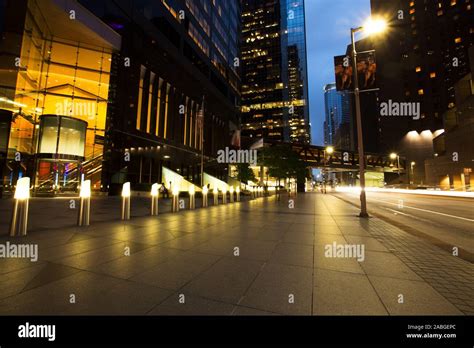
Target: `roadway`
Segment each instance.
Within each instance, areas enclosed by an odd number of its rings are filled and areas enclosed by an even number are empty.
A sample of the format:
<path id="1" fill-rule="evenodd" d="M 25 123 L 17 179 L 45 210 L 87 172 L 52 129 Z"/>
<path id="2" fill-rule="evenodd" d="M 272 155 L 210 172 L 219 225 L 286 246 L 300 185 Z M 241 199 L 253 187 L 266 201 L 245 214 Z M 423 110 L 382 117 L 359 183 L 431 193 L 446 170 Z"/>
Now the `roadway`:
<path id="1" fill-rule="evenodd" d="M 447 249 L 456 246 L 470 253 L 472 255 L 463 255 L 472 260 L 474 253 L 474 199 L 470 198 L 435 196 L 396 192 L 385 193 L 381 192 L 367 192 L 367 199 L 368 211 L 374 215 L 391 220 L 408 232 L 418 235 Z M 358 205 L 360 204 L 359 193 L 355 192 L 337 192 L 332 194 Z"/>

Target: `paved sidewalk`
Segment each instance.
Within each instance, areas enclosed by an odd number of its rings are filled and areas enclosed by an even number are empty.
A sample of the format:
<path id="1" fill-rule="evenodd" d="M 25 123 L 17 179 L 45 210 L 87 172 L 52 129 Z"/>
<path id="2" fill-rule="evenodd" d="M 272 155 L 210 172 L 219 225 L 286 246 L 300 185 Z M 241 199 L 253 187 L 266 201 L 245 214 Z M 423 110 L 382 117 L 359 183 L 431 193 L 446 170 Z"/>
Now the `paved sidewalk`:
<path id="1" fill-rule="evenodd" d="M 288 196 L 278 201 L 273 197 L 172 214 L 168 213 L 155 217 L 136 217 L 128 222 L 114 221 L 93 222 L 88 228 L 66 227 L 50 230 L 38 230 L 21 239 L 0 238 L 0 242 L 35 243 L 39 244 L 39 261 L 34 263 L 24 259 L 0 259 L 0 314 L 71 314 L 230 315 L 263 315 L 270 314 L 305 315 L 388 315 L 437 314 L 458 315 L 474 313 L 474 269 L 471 263 L 457 258 L 376 218 L 359 220 L 356 208 L 331 195 L 301 194 L 294 199 L 294 208 L 289 208 Z M 334 244 L 357 244 L 365 246 L 365 259 L 360 263 L 354 258 L 330 258 L 325 256 L 325 246 Z M 44 212 L 44 221 L 54 222 L 55 210 Z"/>

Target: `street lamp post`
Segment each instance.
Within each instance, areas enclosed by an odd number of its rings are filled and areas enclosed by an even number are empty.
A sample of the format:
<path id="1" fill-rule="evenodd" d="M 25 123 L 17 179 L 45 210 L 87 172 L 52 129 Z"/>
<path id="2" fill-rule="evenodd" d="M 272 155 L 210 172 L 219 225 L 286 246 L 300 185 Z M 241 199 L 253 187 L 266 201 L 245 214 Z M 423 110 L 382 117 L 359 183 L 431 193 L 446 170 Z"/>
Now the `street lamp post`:
<path id="1" fill-rule="evenodd" d="M 357 53 L 355 43 L 355 33 L 363 30 L 363 26 L 358 28 L 351 28 L 351 39 L 353 60 L 354 82 L 354 94 L 355 98 L 356 118 L 357 127 L 358 145 L 359 166 L 360 186 L 361 190 L 360 194 L 361 210 L 359 216 L 365 218 L 369 217 L 367 211 L 367 207 L 365 187 L 365 162 L 363 144 L 363 136 L 361 115 L 360 104 L 360 94 L 358 78 L 357 63 Z"/>
<path id="2" fill-rule="evenodd" d="M 396 153 L 391 153 L 390 156 L 391 159 L 397 159 L 397 170 L 398 174 L 399 184 L 401 184 L 401 180 L 400 165 L 400 155 Z"/>
<path id="3" fill-rule="evenodd" d="M 329 146 L 325 148 L 323 152 L 324 159 L 323 164 L 324 162 L 324 167 L 323 172 L 324 170 L 323 179 L 323 189 L 325 194 L 326 192 L 326 186 L 328 180 L 329 182 L 329 172 L 326 168 L 327 164 L 327 159 L 326 154 L 330 154 L 329 155 L 333 154 L 334 150 L 335 149 L 331 146 Z"/>
<path id="4" fill-rule="evenodd" d="M 411 164 L 411 177 L 410 184 L 414 184 L 414 167 L 416 164 L 416 162 L 412 161 Z"/>
<path id="5" fill-rule="evenodd" d="M 365 187 L 365 161 L 363 143 L 363 138 L 362 123 L 360 105 L 360 95 L 357 65 L 357 54 L 355 36 L 356 32 L 365 31 L 369 34 L 376 34 L 384 31 L 386 27 L 386 22 L 380 19 L 378 20 L 370 20 L 363 26 L 355 28 L 351 28 L 351 38 L 353 62 L 354 80 L 354 90 L 356 114 L 357 131 L 358 141 L 359 171 L 361 194 L 360 192 L 361 210 L 359 217 L 368 218 L 367 207 Z"/>

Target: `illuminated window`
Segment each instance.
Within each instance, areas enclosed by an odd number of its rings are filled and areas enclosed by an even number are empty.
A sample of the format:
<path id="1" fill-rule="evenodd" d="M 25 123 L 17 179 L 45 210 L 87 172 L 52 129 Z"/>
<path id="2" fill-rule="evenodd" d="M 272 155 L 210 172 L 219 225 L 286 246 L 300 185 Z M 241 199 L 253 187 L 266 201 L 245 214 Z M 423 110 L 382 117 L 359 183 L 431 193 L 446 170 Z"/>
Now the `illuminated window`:
<path id="1" fill-rule="evenodd" d="M 410 7 L 413 7 L 415 4 L 415 2 L 413 1 L 410 2 Z"/>
<path id="2" fill-rule="evenodd" d="M 184 145 L 188 144 L 187 143 L 187 128 L 188 116 L 188 112 L 189 108 L 188 108 L 190 100 L 189 97 L 186 96 L 185 106 L 184 123 Z"/>
<path id="3" fill-rule="evenodd" d="M 164 132 L 163 137 L 166 138 L 167 136 L 167 128 L 168 120 L 169 102 L 169 95 L 171 87 L 172 86 L 168 83 L 167 82 L 166 89 L 165 105 L 164 124 Z"/>
<path id="4" fill-rule="evenodd" d="M 430 78 L 435 78 L 436 76 L 436 72 L 432 72 L 431 74 L 430 72 Z"/>
<path id="5" fill-rule="evenodd" d="M 147 118 L 147 123 L 146 132 L 150 134 L 152 118 L 151 112 L 153 99 L 153 86 L 155 78 L 155 73 L 151 72 L 150 75 L 150 79 L 148 89 L 148 99 Z"/>
<path id="6" fill-rule="evenodd" d="M 455 0 L 451 0 L 451 6 L 452 6 L 456 5 L 457 1 Z"/>
<path id="7" fill-rule="evenodd" d="M 157 103 L 156 120 L 156 124 L 155 135 L 158 136 L 159 136 L 160 118 L 161 106 L 162 100 L 161 96 L 162 92 L 163 80 L 162 78 L 159 78 L 158 88 Z"/>
<path id="8" fill-rule="evenodd" d="M 416 13 L 415 12 L 415 9 L 410 9 L 409 13 L 412 14 Z"/>
<path id="9" fill-rule="evenodd" d="M 141 125 L 142 109 L 144 80 L 145 75 L 146 71 L 146 69 L 143 65 L 141 66 L 140 75 L 139 89 L 137 107 L 136 125 L 136 129 L 139 130 L 141 129 Z"/>
<path id="10" fill-rule="evenodd" d="M 418 91 L 418 95 L 424 95 L 424 90 L 423 89 L 419 89 Z"/>
<path id="11" fill-rule="evenodd" d="M 416 69 L 416 72 L 421 72 L 421 70 L 422 70 L 420 66 L 416 67 L 415 71 Z"/>
<path id="12" fill-rule="evenodd" d="M 461 43 L 462 42 L 462 38 L 461 37 L 457 37 L 456 39 L 455 37 L 455 43 Z"/>

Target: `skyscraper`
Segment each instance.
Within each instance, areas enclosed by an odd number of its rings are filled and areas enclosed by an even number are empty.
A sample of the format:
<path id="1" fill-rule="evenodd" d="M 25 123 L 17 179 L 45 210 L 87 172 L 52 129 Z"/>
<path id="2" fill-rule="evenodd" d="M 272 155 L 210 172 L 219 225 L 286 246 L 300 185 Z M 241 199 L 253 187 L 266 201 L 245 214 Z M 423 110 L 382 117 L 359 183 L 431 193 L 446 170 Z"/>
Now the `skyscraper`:
<path id="1" fill-rule="evenodd" d="M 310 126 L 308 102 L 308 85 L 306 59 L 304 0 L 242 0 L 242 135 L 288 142 L 310 143 Z"/>
<path id="2" fill-rule="evenodd" d="M 325 122 L 324 137 L 325 145 L 330 145 L 334 146 L 338 149 L 345 150 L 353 150 L 353 135 L 351 131 L 352 127 L 351 108 L 351 98 L 349 93 L 345 92 L 337 92 L 335 82 L 324 86 L 325 112 Z"/>

